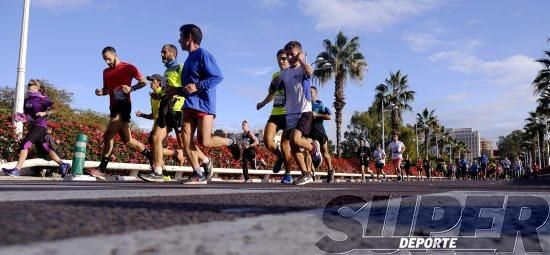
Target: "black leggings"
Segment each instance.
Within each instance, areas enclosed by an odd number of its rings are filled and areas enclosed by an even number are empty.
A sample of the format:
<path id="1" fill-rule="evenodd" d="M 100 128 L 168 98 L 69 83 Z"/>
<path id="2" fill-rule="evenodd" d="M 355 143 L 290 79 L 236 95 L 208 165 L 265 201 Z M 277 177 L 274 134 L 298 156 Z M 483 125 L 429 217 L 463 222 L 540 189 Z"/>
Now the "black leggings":
<path id="1" fill-rule="evenodd" d="M 250 179 L 248 172 L 248 164 L 250 164 L 250 166 L 252 169 L 256 169 L 256 161 L 255 152 L 253 148 L 243 149 L 242 162 L 243 171 L 244 179 L 246 180 Z"/>

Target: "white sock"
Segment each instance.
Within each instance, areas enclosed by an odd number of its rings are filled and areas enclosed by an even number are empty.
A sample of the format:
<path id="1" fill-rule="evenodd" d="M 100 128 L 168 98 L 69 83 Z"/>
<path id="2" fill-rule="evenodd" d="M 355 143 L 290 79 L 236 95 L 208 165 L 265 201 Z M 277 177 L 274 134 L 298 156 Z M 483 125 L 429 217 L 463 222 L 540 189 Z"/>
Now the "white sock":
<path id="1" fill-rule="evenodd" d="M 162 167 L 155 167 L 154 172 L 160 175 L 162 175 Z"/>
<path id="2" fill-rule="evenodd" d="M 202 167 L 196 167 L 198 168 L 194 168 L 194 171 L 200 176 L 204 176 L 204 169 L 203 171 Z"/>
<path id="3" fill-rule="evenodd" d="M 204 164 L 207 164 L 211 161 L 210 160 L 207 156 L 206 158 L 202 160 L 203 165 Z"/>

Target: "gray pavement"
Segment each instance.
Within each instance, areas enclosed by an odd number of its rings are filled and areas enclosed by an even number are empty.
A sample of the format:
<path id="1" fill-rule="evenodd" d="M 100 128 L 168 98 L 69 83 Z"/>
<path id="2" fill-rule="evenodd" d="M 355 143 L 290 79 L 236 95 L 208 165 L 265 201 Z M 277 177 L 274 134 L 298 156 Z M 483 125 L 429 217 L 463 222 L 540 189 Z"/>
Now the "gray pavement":
<path id="1" fill-rule="evenodd" d="M 329 229 L 323 224 L 322 217 L 323 208 L 330 200 L 338 196 L 351 195 L 367 199 L 376 196 L 390 196 L 394 197 L 435 194 L 457 197 L 463 204 L 467 195 L 485 196 L 488 204 L 496 195 L 533 195 L 550 197 L 550 183 L 517 183 L 497 181 L 461 181 L 357 183 L 313 184 L 299 187 L 275 184 L 210 183 L 206 185 L 189 187 L 174 183 L 153 184 L 140 182 L 126 183 L 112 182 L 72 183 L 53 181 L 18 181 L 2 180 L 0 187 L 0 254 L 224 254 L 323 254 L 314 244 L 326 234 L 342 238 L 342 234 Z M 366 250 L 357 250 L 351 254 L 371 254 Z M 381 201 L 369 206 L 377 206 Z M 521 254 L 522 250 L 518 249 L 516 253 Z M 399 253 L 409 254 L 406 250 Z M 550 247 L 546 242 L 543 247 Z"/>

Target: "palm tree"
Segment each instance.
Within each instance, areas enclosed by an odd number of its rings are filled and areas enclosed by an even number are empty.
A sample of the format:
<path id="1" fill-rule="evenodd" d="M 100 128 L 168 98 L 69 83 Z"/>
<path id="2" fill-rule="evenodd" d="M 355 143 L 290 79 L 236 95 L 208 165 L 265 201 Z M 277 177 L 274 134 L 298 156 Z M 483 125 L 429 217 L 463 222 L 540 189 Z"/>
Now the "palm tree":
<path id="1" fill-rule="evenodd" d="M 395 73 L 390 72 L 390 78 L 385 80 L 384 84 L 379 84 L 375 89 L 376 93 L 375 98 L 377 102 L 376 107 L 381 107 L 380 100 L 384 100 L 384 105 L 392 104 L 396 106 L 391 111 L 391 116 L 390 118 L 392 130 L 398 130 L 399 126 L 402 121 L 402 112 L 405 110 L 412 111 L 411 103 L 414 101 L 415 91 L 409 90 L 408 81 L 408 75 L 402 76 L 401 71 L 399 70 Z M 377 112 L 381 112 L 380 108 Z"/>
<path id="2" fill-rule="evenodd" d="M 418 128 L 419 128 L 424 131 L 424 145 L 426 152 L 426 157 L 428 154 L 428 146 L 430 130 L 432 130 L 436 128 L 438 124 L 438 120 L 437 116 L 434 115 L 434 110 L 429 111 L 426 107 L 422 112 L 423 113 L 417 113 L 417 118 Z"/>
<path id="3" fill-rule="evenodd" d="M 537 141 L 536 145 L 538 146 L 538 150 L 543 151 L 544 149 L 544 139 L 541 140 L 542 137 L 541 137 L 544 133 L 546 128 L 545 124 L 540 121 L 542 118 L 541 114 L 537 112 L 529 112 L 529 117 L 525 119 L 527 123 L 525 124 L 524 129 L 526 135 L 528 140 L 535 141 Z M 535 143 L 531 144 L 535 145 Z"/>
<path id="4" fill-rule="evenodd" d="M 317 66 L 313 73 L 314 79 L 318 80 L 321 85 L 325 85 L 330 79 L 334 78 L 335 84 L 334 97 L 334 101 L 333 105 L 335 109 L 336 134 L 337 144 L 340 145 L 341 139 L 342 112 L 345 105 L 345 95 L 344 90 L 347 80 L 350 79 L 358 84 L 362 81 L 367 69 L 367 64 L 364 56 L 359 51 L 360 44 L 359 37 L 354 37 L 350 40 L 340 31 L 336 37 L 334 43 L 327 39 L 323 40 L 324 51 L 318 54 L 316 62 Z M 337 156 L 340 156 L 341 150 L 339 145 L 337 148 Z"/>
<path id="5" fill-rule="evenodd" d="M 457 141 L 456 145 L 455 146 L 458 153 L 459 157 L 464 153 L 469 153 L 469 150 L 467 146 L 464 141 Z"/>
<path id="6" fill-rule="evenodd" d="M 537 95 L 541 94 L 544 91 L 548 91 L 550 88 L 550 50 L 545 50 L 547 51 L 544 51 L 546 58 L 541 58 L 537 60 L 535 60 L 543 65 L 543 69 L 541 69 L 534 80 L 533 79 L 532 85 L 534 90 L 534 94 Z"/>

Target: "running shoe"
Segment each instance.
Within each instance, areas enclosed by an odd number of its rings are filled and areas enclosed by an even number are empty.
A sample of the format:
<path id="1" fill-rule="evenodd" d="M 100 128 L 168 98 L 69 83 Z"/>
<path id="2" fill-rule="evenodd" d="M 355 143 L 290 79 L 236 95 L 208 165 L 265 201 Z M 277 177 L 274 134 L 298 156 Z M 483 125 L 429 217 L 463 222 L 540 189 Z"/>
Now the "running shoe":
<path id="1" fill-rule="evenodd" d="M 3 173 L 8 176 L 11 176 L 17 178 L 20 176 L 20 170 L 16 168 L 6 169 L 8 168 L 2 168 Z"/>
<path id="2" fill-rule="evenodd" d="M 164 176 L 153 171 L 153 172 L 141 174 L 137 175 L 143 180 L 149 182 L 164 182 Z"/>
<path id="3" fill-rule="evenodd" d="M 196 185 L 207 184 L 207 180 L 206 175 L 198 176 L 200 175 L 196 175 L 194 176 L 189 178 L 182 181 L 182 184 L 187 185 Z"/>
<path id="4" fill-rule="evenodd" d="M 313 178 L 312 177 L 310 174 L 303 174 L 293 183 L 296 185 L 304 185 L 313 182 Z"/>
<path id="5" fill-rule="evenodd" d="M 200 167 L 201 166 L 203 168 L 206 178 L 209 179 L 213 176 L 213 159 L 210 158 L 208 163 L 201 163 Z"/>
<path id="6" fill-rule="evenodd" d="M 281 183 L 286 184 L 291 184 L 293 183 L 293 179 L 291 175 L 289 174 L 284 174 L 281 180 Z"/>
<path id="7" fill-rule="evenodd" d="M 320 150 L 320 145 L 318 141 L 316 140 L 315 139 L 312 143 L 313 148 L 312 149 L 311 153 L 312 159 L 312 161 L 314 168 L 318 168 L 322 163 L 322 156 Z"/>
<path id="8" fill-rule="evenodd" d="M 252 180 L 250 179 L 245 179 L 243 183 L 252 183 Z"/>
<path id="9" fill-rule="evenodd" d="M 86 171 L 85 172 L 92 176 L 96 178 L 104 181 L 106 180 L 105 173 L 96 168 L 88 168 L 84 170 Z"/>
<path id="10" fill-rule="evenodd" d="M 70 165 L 67 163 L 62 163 L 59 168 L 59 172 L 61 176 L 61 178 L 64 178 L 67 173 L 68 173 L 70 169 Z"/>
<path id="11" fill-rule="evenodd" d="M 327 183 L 332 183 L 334 180 L 334 170 L 329 170 L 327 174 Z"/>
<path id="12" fill-rule="evenodd" d="M 279 157 L 275 162 L 273 168 L 273 173 L 278 173 L 282 168 L 282 164 L 283 166 L 284 161 L 283 157 Z"/>

